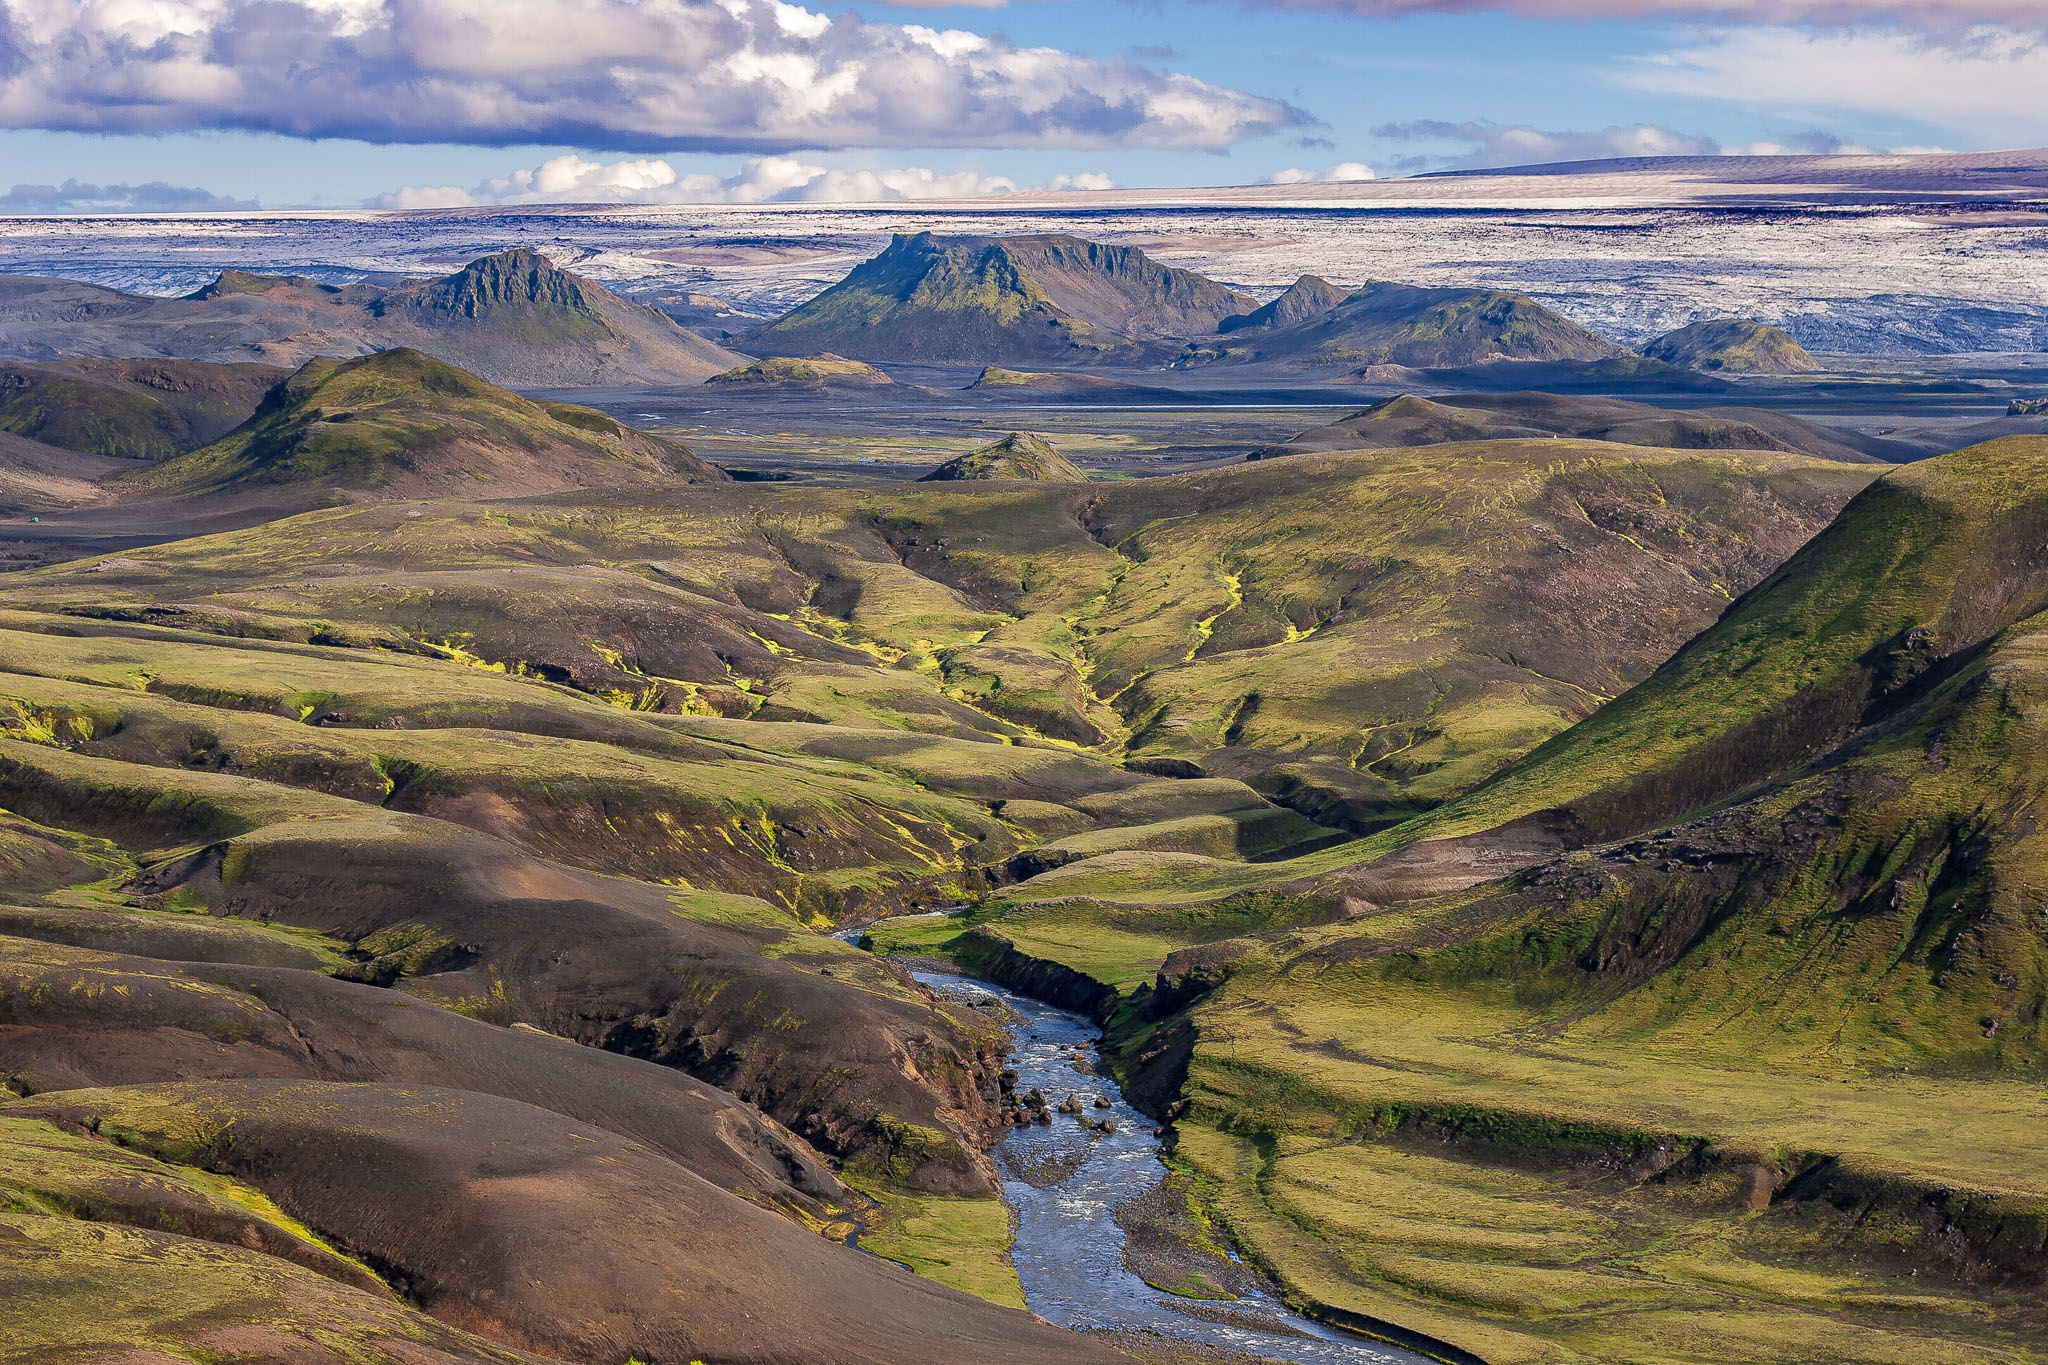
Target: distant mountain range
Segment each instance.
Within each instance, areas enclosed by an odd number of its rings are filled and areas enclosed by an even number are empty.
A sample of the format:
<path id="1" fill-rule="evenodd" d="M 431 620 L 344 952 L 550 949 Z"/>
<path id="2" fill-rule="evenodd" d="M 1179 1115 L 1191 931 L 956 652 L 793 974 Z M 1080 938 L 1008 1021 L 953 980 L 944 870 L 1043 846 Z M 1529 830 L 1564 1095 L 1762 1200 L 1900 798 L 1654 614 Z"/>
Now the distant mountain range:
<path id="1" fill-rule="evenodd" d="M 601 386 L 693 383 L 745 361 L 650 308 L 629 302 L 523 248 L 486 256 L 445 278 L 394 285 L 363 283 L 338 286 L 302 277 L 223 272 L 214 283 L 184 298 L 153 298 L 65 280 L 0 275 L 0 353 L 35 359 L 84 356 L 262 362 L 296 367 L 317 356 L 347 356 L 407 345 L 428 352 L 496 383 L 529 386 Z"/>

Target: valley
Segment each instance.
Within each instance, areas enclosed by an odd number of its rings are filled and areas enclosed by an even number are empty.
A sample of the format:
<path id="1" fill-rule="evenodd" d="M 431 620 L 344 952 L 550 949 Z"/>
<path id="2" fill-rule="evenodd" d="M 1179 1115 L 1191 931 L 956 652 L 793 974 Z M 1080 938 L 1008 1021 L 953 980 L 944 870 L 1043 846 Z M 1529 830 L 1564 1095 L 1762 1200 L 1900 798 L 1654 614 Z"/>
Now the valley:
<path id="1" fill-rule="evenodd" d="M 889 236 L 814 295 L 754 318 L 664 312 L 531 248 L 492 251 L 427 278 L 229 271 L 172 299 L 17 272 L 1 277 L 0 622 L 0 1359 L 859 1365 L 984 1362 L 2021 1362 L 2048 1358 L 2048 1169 L 2037 1150 L 2048 1043 L 2041 644 L 2048 621 L 2048 432 L 2033 355 L 1829 350 L 1770 310 L 1625 331 L 1487 278 L 1229 281 L 1053 223 L 947 222 Z M 866 239 L 826 221 L 816 259 Z"/>

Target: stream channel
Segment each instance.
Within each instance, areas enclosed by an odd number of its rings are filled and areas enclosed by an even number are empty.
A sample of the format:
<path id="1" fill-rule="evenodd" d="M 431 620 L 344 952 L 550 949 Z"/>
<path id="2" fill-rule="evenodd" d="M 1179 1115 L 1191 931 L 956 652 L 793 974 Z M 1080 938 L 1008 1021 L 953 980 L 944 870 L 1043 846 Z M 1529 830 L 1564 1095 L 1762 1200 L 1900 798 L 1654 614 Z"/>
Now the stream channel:
<path id="1" fill-rule="evenodd" d="M 1082 1096 L 1089 1119 L 1113 1118 L 1115 1133 L 1090 1132 L 1070 1115 L 1056 1114 L 1054 1123 L 1014 1129 L 993 1152 L 1017 1229 L 1012 1257 L 1030 1308 L 1043 1319 L 1068 1328 L 1148 1331 L 1298 1365 L 1430 1365 L 1424 1356 L 1341 1332 L 1300 1316 L 1264 1293 L 1206 1306 L 1153 1289 L 1124 1263 L 1125 1233 L 1114 1217 L 1115 1209 L 1157 1185 L 1166 1175 L 1151 1120 L 1129 1106 L 1113 1078 L 1076 1069 L 1074 1046 L 1088 1045 L 1081 1055 L 1092 1060 L 1099 1031 L 1090 1020 L 980 981 L 931 971 L 916 971 L 919 982 L 967 1004 L 997 1002 L 1006 1008 L 1019 1096 L 1037 1087 L 1054 1106 L 1070 1092 Z M 1225 1309 L 1232 1322 L 1205 1320 L 1185 1310 Z M 1108 1110 L 1092 1107 L 1096 1094 L 1112 1101 Z M 1037 1184 L 1021 1175 L 1026 1170 L 1038 1173 Z"/>

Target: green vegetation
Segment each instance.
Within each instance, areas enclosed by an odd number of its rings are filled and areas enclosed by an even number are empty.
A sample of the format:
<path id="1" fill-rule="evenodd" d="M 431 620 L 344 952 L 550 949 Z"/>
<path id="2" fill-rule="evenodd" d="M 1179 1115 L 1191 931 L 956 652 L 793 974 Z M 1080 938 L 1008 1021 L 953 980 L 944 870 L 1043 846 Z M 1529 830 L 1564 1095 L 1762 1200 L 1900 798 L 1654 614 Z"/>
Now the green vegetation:
<path id="1" fill-rule="evenodd" d="M 770 357 L 733 368 L 707 378 L 704 383 L 717 385 L 774 387 L 779 386 L 879 386 L 893 383 L 886 373 L 871 365 L 828 353 L 805 357 Z"/>
<path id="2" fill-rule="evenodd" d="M 995 442 L 949 461 L 923 476 L 921 481 L 1000 480 L 1068 482 L 1086 482 L 1088 475 L 1057 451 L 1045 438 L 1029 433 L 1013 433 Z"/>
<path id="3" fill-rule="evenodd" d="M 1646 356 L 1678 366 L 1710 371 L 1749 374 L 1796 374 L 1819 370 L 1819 363 L 1785 331 L 1750 319 L 1705 319 L 1659 337 L 1643 349 Z"/>
<path id="4" fill-rule="evenodd" d="M 952 1197 L 910 1194 L 878 1187 L 871 1192 L 882 1202 L 874 1222 L 862 1228 L 857 1243 L 863 1250 L 903 1265 L 928 1278 L 996 1304 L 1019 1309 L 1026 1307 L 1021 1283 L 1006 1254 L 1012 1240 L 1011 1215 L 1000 1196 Z"/>

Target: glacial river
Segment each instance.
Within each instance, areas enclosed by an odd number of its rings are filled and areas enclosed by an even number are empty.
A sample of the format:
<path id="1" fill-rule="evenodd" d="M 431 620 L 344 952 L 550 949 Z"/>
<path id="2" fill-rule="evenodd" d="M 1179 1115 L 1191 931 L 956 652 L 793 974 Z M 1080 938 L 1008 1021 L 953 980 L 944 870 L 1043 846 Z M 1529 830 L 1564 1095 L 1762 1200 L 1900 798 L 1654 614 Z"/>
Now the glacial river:
<path id="1" fill-rule="evenodd" d="M 1257 1295 L 1208 1306 L 1228 1313 L 1231 1323 L 1190 1316 L 1204 1306 L 1153 1289 L 1124 1264 L 1125 1233 L 1113 1216 L 1117 1207 L 1149 1190 L 1165 1177 L 1152 1121 L 1128 1105 L 1112 1077 L 1077 1070 L 1073 1045 L 1094 1043 L 1100 1034 L 1090 1020 L 985 983 L 933 972 L 914 973 L 923 984 L 968 1003 L 993 998 L 1009 1008 L 1018 1095 L 1038 1087 L 1055 1107 L 1069 1093 L 1110 1098 L 1110 1109 L 1086 1108 L 1090 1119 L 1113 1118 L 1115 1134 L 1091 1133 L 1069 1115 L 1055 1113 L 1053 1124 L 1015 1129 L 994 1151 L 1005 1197 L 1016 1214 L 1017 1233 L 1012 1256 L 1031 1310 L 1054 1324 L 1076 1329 L 1146 1330 L 1300 1365 L 1430 1365 L 1421 1355 L 1333 1330 L 1288 1310 L 1273 1298 Z M 1062 1176 L 1043 1187 L 1021 1177 L 1019 1169 Z"/>

